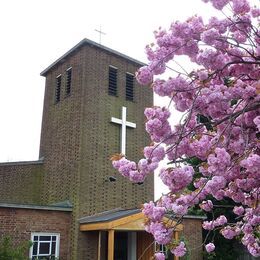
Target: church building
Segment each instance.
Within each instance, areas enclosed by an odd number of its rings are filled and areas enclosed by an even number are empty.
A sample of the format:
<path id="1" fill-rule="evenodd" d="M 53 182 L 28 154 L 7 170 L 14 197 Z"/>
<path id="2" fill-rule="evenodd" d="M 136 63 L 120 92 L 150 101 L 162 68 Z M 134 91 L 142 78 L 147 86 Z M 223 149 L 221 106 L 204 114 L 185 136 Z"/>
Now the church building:
<path id="1" fill-rule="evenodd" d="M 150 175 L 144 183 L 134 184 L 120 176 L 111 165 L 110 156 L 117 153 L 124 153 L 129 159 L 138 161 L 142 156 L 142 148 L 150 143 L 145 131 L 144 107 L 153 106 L 153 95 L 149 88 L 139 87 L 134 76 L 137 70 L 143 63 L 116 51 L 87 39 L 84 39 L 44 70 L 41 74 L 46 80 L 39 159 L 35 161 L 0 163 L 0 238 L 10 235 L 15 244 L 30 240 L 34 243 L 28 252 L 29 259 L 92 260 L 124 260 L 151 259 L 155 249 L 152 237 L 144 231 L 144 217 L 139 208 L 143 203 L 154 199 L 154 177 Z M 197 248 L 192 253 L 192 260 L 201 259 L 201 218 L 187 216 L 175 232 L 176 239 L 183 233 L 188 238 L 190 247 Z"/>

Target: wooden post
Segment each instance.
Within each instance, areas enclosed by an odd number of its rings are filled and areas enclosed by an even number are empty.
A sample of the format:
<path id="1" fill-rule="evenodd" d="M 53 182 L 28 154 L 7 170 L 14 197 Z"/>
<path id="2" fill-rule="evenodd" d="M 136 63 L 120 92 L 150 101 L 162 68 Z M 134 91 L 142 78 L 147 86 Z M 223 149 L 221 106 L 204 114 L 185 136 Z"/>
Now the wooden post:
<path id="1" fill-rule="evenodd" d="M 109 230 L 108 233 L 108 260 L 114 260 L 114 230 Z"/>
<path id="2" fill-rule="evenodd" d="M 179 238 L 179 232 L 175 231 L 174 233 L 174 237 L 177 242 L 178 242 Z M 174 255 L 174 260 L 179 260 L 179 257 L 175 256 Z"/>
<path id="3" fill-rule="evenodd" d="M 98 255 L 97 259 L 100 260 L 101 260 L 101 231 L 99 231 L 98 244 L 98 252 L 97 257 Z"/>

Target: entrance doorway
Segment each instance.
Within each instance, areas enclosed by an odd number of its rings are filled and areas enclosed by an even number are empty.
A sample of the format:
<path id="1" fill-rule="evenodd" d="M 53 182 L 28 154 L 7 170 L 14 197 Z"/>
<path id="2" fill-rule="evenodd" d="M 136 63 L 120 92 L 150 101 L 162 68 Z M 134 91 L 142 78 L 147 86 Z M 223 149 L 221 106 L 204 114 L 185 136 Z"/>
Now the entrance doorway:
<path id="1" fill-rule="evenodd" d="M 114 254 L 114 260 L 136 260 L 136 253 L 137 255 L 136 248 L 136 232 L 130 232 L 120 231 L 116 231 L 115 234 Z"/>
<path id="2" fill-rule="evenodd" d="M 117 260 L 128 260 L 127 256 L 128 246 L 128 232 L 115 232 L 115 236 L 114 253 L 114 259 Z"/>

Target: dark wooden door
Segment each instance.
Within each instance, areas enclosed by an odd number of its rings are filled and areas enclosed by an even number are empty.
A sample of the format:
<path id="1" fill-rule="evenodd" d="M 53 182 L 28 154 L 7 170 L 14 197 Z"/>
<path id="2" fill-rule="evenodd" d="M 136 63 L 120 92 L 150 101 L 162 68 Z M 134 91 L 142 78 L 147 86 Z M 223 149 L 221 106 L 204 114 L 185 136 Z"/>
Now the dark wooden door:
<path id="1" fill-rule="evenodd" d="M 142 231 L 138 232 L 137 233 L 137 259 L 144 260 L 151 260 L 154 255 L 155 251 L 155 249 L 154 240 L 152 235 L 146 232 Z"/>

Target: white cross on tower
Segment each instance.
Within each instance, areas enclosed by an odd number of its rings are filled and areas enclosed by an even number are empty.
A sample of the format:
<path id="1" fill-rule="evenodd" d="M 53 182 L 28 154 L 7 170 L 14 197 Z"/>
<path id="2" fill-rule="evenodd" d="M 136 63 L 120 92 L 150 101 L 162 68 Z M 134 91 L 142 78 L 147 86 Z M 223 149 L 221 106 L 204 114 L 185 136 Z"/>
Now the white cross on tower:
<path id="1" fill-rule="evenodd" d="M 131 122 L 126 121 L 126 114 L 127 109 L 126 107 L 122 107 L 122 119 L 114 118 L 116 117 L 111 117 L 111 122 L 113 123 L 120 124 L 121 126 L 121 152 L 124 156 L 126 153 L 126 127 L 135 128 L 136 128 L 136 124 Z"/>

